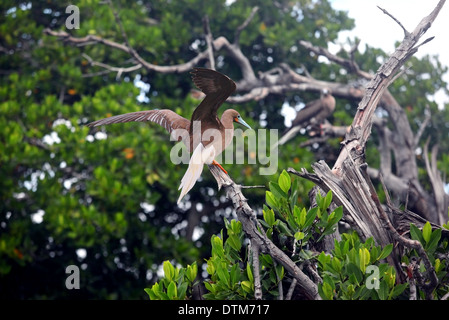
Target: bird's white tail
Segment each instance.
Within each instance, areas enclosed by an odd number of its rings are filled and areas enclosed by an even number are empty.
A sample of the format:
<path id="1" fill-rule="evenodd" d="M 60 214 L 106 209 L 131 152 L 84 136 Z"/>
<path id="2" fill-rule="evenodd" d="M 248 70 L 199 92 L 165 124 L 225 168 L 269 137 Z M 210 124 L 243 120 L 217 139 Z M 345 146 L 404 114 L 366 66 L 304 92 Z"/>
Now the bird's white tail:
<path id="1" fill-rule="evenodd" d="M 294 127 L 290 130 L 284 135 L 278 141 L 277 145 L 282 145 L 284 144 L 292 138 L 299 132 L 301 128 L 300 126 L 295 126 L 297 127 Z"/>
<path id="2" fill-rule="evenodd" d="M 195 149 L 190 159 L 188 168 L 185 174 L 182 179 L 178 190 L 182 188 L 180 195 L 177 202 L 179 204 L 183 197 L 192 189 L 196 182 L 199 178 L 202 172 L 204 164 L 210 164 L 215 157 L 215 149 L 211 144 L 205 148 L 202 143 L 200 143 Z"/>

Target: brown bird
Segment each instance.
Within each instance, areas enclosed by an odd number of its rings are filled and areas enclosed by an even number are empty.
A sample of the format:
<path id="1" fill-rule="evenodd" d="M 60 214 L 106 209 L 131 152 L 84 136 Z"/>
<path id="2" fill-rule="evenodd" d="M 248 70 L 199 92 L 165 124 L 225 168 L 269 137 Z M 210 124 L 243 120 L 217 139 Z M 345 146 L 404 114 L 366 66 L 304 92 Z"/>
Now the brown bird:
<path id="1" fill-rule="evenodd" d="M 236 89 L 236 84 L 228 77 L 214 70 L 203 68 L 194 68 L 192 72 L 192 79 L 194 83 L 206 96 L 194 111 L 190 121 L 168 109 L 139 111 L 110 117 L 87 124 L 88 127 L 94 127 L 116 123 L 131 122 L 154 122 L 165 128 L 171 135 L 173 140 L 182 141 L 186 146 L 188 151 L 192 153 L 187 170 L 180 184 L 181 193 L 178 199 L 178 204 L 194 185 L 200 176 L 205 164 L 215 164 L 227 173 L 219 163 L 214 160 L 232 141 L 234 130 L 233 122 L 237 122 L 250 129 L 249 125 L 244 121 L 235 109 L 226 109 L 219 120 L 217 113 L 218 109 Z"/>
<path id="2" fill-rule="evenodd" d="M 286 130 L 281 138 L 277 144 L 282 145 L 295 136 L 300 129 L 305 127 L 309 125 L 318 125 L 321 127 L 322 123 L 332 114 L 335 109 L 336 102 L 334 97 L 331 94 L 330 90 L 326 89 L 321 90 L 321 95 L 320 99 L 314 100 L 306 104 L 304 108 L 297 112 L 296 118 L 292 122 L 291 127 Z"/>

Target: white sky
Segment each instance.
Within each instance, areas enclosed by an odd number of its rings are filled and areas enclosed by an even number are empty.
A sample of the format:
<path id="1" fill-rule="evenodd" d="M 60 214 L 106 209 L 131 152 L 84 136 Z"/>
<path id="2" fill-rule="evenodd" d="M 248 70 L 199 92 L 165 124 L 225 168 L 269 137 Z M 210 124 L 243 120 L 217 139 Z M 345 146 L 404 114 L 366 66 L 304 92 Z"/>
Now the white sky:
<path id="1" fill-rule="evenodd" d="M 380 48 L 389 53 L 394 52 L 394 45 L 396 41 L 401 41 L 404 36 L 403 31 L 398 24 L 376 7 L 379 6 L 386 10 L 402 23 L 402 24 L 410 33 L 416 27 L 423 17 L 427 16 L 434 8 L 437 4 L 439 0 L 362 0 L 330 0 L 333 8 L 338 10 L 347 11 L 349 16 L 355 20 L 355 28 L 351 31 L 345 32 L 341 32 L 340 36 L 342 41 L 348 37 L 353 38 L 356 36 L 362 40 L 358 48 L 362 49 L 367 44 L 373 47 Z M 431 36 L 436 36 L 432 41 L 420 47 L 415 56 L 420 57 L 427 54 L 432 55 L 437 54 L 441 63 L 446 66 L 449 66 L 449 48 L 447 35 L 449 28 L 449 3 L 445 3 L 434 23 L 428 31 L 422 36 L 421 42 Z M 442 108 L 442 102 L 449 103 L 449 98 L 440 92 L 435 98 Z M 447 73 L 445 77 L 446 82 L 449 82 L 449 74 Z"/>

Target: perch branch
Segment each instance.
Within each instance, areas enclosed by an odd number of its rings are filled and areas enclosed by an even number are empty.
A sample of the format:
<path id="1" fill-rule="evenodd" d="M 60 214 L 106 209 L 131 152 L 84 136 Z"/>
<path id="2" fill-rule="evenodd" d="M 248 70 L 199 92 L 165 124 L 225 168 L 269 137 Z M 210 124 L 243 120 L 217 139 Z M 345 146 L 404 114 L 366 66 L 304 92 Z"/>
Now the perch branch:
<path id="1" fill-rule="evenodd" d="M 236 184 L 233 180 L 220 169 L 213 165 L 209 165 L 209 169 L 216 180 L 219 189 L 224 188 L 228 197 L 232 202 L 239 220 L 242 224 L 243 229 L 251 241 L 256 244 L 262 253 L 268 254 L 279 263 L 284 266 L 285 270 L 296 280 L 298 285 L 303 291 L 307 298 L 314 300 L 319 300 L 321 299 L 318 293 L 318 287 L 310 278 L 305 275 L 295 263 L 280 249 L 262 232 L 263 228 L 257 220 L 254 212 L 248 204 L 246 199 L 241 191 L 241 186 Z"/>

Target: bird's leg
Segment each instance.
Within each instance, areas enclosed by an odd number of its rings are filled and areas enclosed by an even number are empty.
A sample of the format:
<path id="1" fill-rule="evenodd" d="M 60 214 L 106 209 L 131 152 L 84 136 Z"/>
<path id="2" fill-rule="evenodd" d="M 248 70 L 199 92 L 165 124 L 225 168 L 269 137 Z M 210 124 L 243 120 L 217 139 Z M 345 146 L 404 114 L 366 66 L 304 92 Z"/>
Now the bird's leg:
<path id="1" fill-rule="evenodd" d="M 212 163 L 214 165 L 219 167 L 222 171 L 228 175 L 228 173 L 217 161 L 213 160 Z"/>

